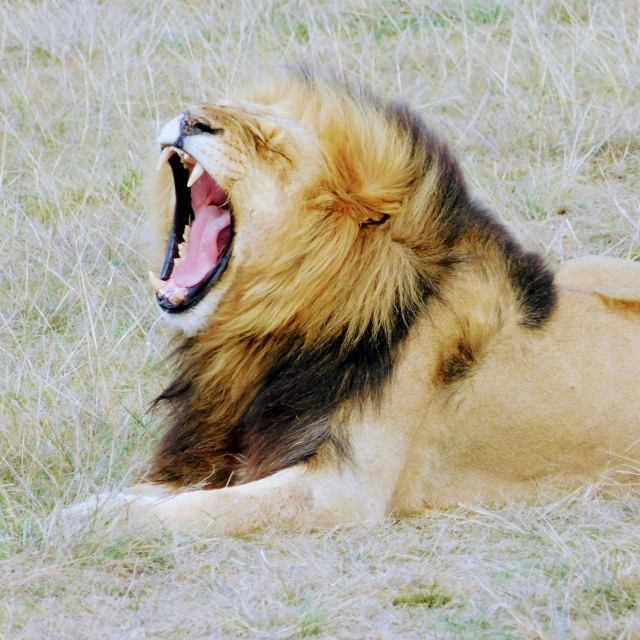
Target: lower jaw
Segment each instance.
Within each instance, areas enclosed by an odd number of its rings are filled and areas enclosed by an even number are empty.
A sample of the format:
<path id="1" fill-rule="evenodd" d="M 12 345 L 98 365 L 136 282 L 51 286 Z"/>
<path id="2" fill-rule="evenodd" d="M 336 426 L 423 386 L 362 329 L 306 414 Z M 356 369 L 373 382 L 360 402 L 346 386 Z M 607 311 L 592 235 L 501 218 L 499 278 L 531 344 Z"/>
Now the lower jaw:
<path id="1" fill-rule="evenodd" d="M 182 331 L 185 335 L 190 336 L 197 334 L 206 329 L 210 326 L 212 318 L 228 286 L 219 284 L 208 293 L 200 302 L 179 312 L 163 312 L 162 317 L 164 322 L 173 328 Z"/>
<path id="2" fill-rule="evenodd" d="M 210 296 L 213 288 L 218 286 L 218 282 L 223 274 L 226 270 L 231 256 L 232 238 L 230 238 L 228 244 L 212 270 L 202 283 L 187 289 L 184 301 L 178 304 L 174 304 L 156 294 L 156 300 L 159 307 L 168 314 L 179 315 L 196 308 L 201 304 L 204 299 Z"/>

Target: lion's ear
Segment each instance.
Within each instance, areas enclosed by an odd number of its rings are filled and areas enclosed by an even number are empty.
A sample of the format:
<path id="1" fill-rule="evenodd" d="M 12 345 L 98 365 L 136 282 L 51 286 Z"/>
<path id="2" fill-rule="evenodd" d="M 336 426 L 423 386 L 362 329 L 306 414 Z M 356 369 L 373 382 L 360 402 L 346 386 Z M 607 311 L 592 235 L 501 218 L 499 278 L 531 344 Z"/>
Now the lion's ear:
<path id="1" fill-rule="evenodd" d="M 393 190 L 375 189 L 358 189 L 346 190 L 342 192 L 342 209 L 353 217 L 359 226 L 364 228 L 382 225 L 393 216 L 398 214 L 402 200 Z"/>
<path id="2" fill-rule="evenodd" d="M 372 212 L 368 217 L 361 222 L 361 226 L 370 226 L 379 225 L 383 223 L 390 218 L 389 214 L 381 212 Z"/>
<path id="3" fill-rule="evenodd" d="M 385 201 L 384 197 L 377 193 L 371 193 L 355 192 L 338 188 L 335 192 L 338 194 L 337 203 L 337 208 L 350 217 L 362 228 L 372 227 L 382 225 L 397 212 L 397 203 Z"/>
<path id="4" fill-rule="evenodd" d="M 331 190 L 335 195 L 338 208 L 348 215 L 362 228 L 381 225 L 402 212 L 403 204 L 406 201 L 409 181 L 405 172 L 398 171 L 392 166 L 389 171 L 383 155 L 375 152 L 368 158 L 366 149 L 360 148 L 354 150 L 339 144 L 340 137 L 334 136 L 335 145 L 326 156 L 327 172 L 331 186 Z"/>

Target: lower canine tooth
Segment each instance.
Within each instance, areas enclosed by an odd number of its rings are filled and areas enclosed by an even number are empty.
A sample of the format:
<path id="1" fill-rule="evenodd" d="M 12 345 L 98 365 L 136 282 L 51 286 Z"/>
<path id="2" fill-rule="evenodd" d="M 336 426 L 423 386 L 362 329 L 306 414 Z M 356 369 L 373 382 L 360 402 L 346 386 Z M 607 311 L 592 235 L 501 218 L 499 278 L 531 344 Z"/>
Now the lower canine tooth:
<path id="1" fill-rule="evenodd" d="M 148 276 L 150 280 L 152 285 L 157 293 L 160 294 L 165 286 L 166 282 L 157 277 L 152 271 L 148 271 Z"/>

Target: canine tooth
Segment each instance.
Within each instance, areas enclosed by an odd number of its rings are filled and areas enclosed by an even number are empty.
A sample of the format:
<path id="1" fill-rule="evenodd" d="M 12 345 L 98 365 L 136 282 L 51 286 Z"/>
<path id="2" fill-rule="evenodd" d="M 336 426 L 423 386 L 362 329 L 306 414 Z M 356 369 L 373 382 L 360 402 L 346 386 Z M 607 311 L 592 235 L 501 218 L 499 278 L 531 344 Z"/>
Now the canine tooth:
<path id="1" fill-rule="evenodd" d="M 167 146 L 162 151 L 158 160 L 157 167 L 159 171 L 163 164 L 168 161 L 171 156 L 175 153 L 175 148 Z"/>
<path id="2" fill-rule="evenodd" d="M 152 285 L 158 294 L 161 294 L 164 286 L 166 282 L 157 277 L 152 271 L 148 271 L 148 276 L 150 280 Z"/>
<path id="3" fill-rule="evenodd" d="M 187 186 L 190 187 L 204 174 L 204 170 L 200 163 L 196 162 L 195 166 L 194 166 L 188 181 Z"/>
<path id="4" fill-rule="evenodd" d="M 184 226 L 183 234 L 183 238 L 184 242 L 188 244 L 190 239 L 191 226 L 188 224 Z"/>

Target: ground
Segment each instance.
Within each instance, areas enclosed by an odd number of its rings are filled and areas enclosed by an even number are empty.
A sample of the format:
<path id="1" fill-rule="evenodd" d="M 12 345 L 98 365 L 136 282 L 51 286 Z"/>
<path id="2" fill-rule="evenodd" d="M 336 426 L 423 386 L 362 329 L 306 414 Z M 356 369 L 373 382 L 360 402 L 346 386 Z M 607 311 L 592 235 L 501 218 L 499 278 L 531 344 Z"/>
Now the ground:
<path id="1" fill-rule="evenodd" d="M 604 481 L 571 494 L 543 494 L 528 503 L 472 509 L 463 506 L 377 527 L 282 535 L 274 532 L 242 538 L 158 536 L 135 530 L 118 520 L 86 521 L 70 531 L 59 526 L 58 510 L 104 487 L 115 489 L 132 483 L 143 472 L 162 424 L 146 410 L 167 379 L 165 357 L 176 337 L 156 320 L 144 255 L 142 191 L 147 161 L 160 125 L 190 103 L 218 100 L 247 77 L 298 59 L 341 67 L 380 94 L 406 97 L 453 146 L 475 193 L 496 211 L 526 245 L 543 253 L 554 267 L 575 256 L 594 254 L 640 258 L 640 6 L 636 0 L 452 1 L 310 1 L 104 3 L 68 0 L 55 2 L 6 2 L 0 5 L 0 263 L 5 300 L 0 319 L 0 639 L 105 638 L 640 638 L 640 497 L 633 483 L 625 488 Z"/>

